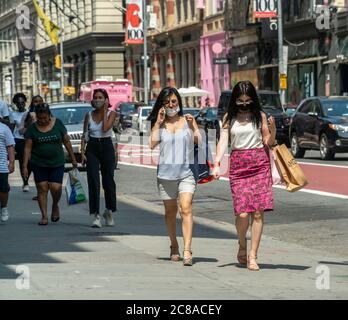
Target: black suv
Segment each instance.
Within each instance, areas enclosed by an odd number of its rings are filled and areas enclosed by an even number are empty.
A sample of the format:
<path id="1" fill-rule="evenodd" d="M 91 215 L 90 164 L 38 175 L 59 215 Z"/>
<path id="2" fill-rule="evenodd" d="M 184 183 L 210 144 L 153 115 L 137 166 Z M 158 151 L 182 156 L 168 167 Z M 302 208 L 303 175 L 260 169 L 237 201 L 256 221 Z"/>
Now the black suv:
<path id="1" fill-rule="evenodd" d="M 276 138 L 278 144 L 285 143 L 288 147 L 290 146 L 289 135 L 289 130 L 290 118 L 285 112 L 282 106 L 279 95 L 277 92 L 265 90 L 258 90 L 257 92 L 262 109 L 266 113 L 267 117 L 273 116 L 275 120 L 277 129 Z M 231 98 L 232 90 L 227 90 L 222 92 L 219 101 L 218 112 L 217 116 L 221 124 L 223 117 L 227 111 L 229 103 Z"/>
<path id="2" fill-rule="evenodd" d="M 138 108 L 141 106 L 145 106 L 145 103 L 139 102 L 124 102 L 126 103 L 122 103 L 117 106 L 116 111 L 118 114 L 118 120 L 113 129 L 119 133 L 120 133 L 127 128 L 133 127 L 132 126 L 132 116 L 138 112 Z"/>
<path id="3" fill-rule="evenodd" d="M 327 160 L 334 159 L 335 153 L 344 152 L 348 152 L 348 97 L 313 97 L 303 100 L 293 115 L 290 127 L 290 133 L 291 149 L 294 156 L 298 158 L 302 158 L 308 149 L 319 150 L 322 159 Z"/>

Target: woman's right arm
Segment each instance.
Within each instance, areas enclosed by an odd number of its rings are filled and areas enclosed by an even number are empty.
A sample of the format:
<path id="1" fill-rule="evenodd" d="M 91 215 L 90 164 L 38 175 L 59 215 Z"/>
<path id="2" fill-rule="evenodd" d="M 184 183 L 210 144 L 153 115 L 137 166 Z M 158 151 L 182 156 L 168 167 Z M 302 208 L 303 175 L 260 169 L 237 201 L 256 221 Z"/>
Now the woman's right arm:
<path id="1" fill-rule="evenodd" d="M 88 131 L 89 113 L 86 113 L 84 119 L 83 133 L 81 139 L 81 162 L 83 166 L 86 162 L 85 152 L 86 144 L 86 136 L 88 135 Z"/>
<path id="2" fill-rule="evenodd" d="M 24 154 L 23 161 L 23 165 L 22 170 L 24 178 L 28 178 L 28 163 L 31 155 L 32 147 L 32 139 L 29 138 L 25 140 Z"/>
<path id="3" fill-rule="evenodd" d="M 149 145 L 151 150 L 153 150 L 160 142 L 160 129 L 162 124 L 163 124 L 165 117 L 165 109 L 163 108 L 161 108 L 158 113 L 157 119 L 155 124 L 151 130 L 151 136 L 150 134 Z"/>
<path id="4" fill-rule="evenodd" d="M 156 122 L 151 131 L 151 133 L 149 141 L 149 145 L 151 150 L 153 150 L 160 142 L 160 124 L 157 122 Z"/>

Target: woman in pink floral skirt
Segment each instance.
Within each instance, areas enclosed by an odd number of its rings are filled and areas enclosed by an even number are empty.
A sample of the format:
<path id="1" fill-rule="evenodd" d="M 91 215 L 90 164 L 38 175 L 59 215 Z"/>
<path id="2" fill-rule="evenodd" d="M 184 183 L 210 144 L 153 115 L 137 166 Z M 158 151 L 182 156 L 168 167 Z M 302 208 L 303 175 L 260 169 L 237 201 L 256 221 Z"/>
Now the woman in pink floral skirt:
<path id="1" fill-rule="evenodd" d="M 271 174 L 268 147 L 274 145 L 276 132 L 275 120 L 271 117 L 267 120 L 266 114 L 262 111 L 255 88 L 250 81 L 241 81 L 234 86 L 229 106 L 223 120 L 223 128 L 217 148 L 217 152 L 213 174 L 217 180 L 220 176 L 220 162 L 228 145 L 229 137 L 231 142 L 230 169 L 229 175 L 235 215 L 236 215 L 236 226 L 239 242 L 239 249 L 237 257 L 239 263 L 247 266 L 249 270 L 258 271 L 259 267 L 256 260 L 263 228 L 264 212 L 273 210 L 272 178 Z M 247 255 L 247 241 L 246 236 L 249 226 L 251 216 L 251 249 Z"/>

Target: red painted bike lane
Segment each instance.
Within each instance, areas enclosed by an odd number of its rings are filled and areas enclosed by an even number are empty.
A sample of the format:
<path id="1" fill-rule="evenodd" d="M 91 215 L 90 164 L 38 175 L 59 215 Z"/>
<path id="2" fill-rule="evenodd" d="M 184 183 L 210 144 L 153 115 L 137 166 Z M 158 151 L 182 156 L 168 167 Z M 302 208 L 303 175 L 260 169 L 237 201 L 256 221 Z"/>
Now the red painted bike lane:
<path id="1" fill-rule="evenodd" d="M 305 189 L 324 192 L 339 194 L 348 196 L 348 167 L 338 167 L 327 165 L 300 163 L 300 165 L 304 172 L 309 182 Z M 148 146 L 134 145 L 119 145 L 119 161 L 122 163 L 143 166 L 156 167 L 158 159 L 158 149 L 153 150 L 151 151 Z M 221 163 L 221 176 L 227 178 L 229 173 L 229 156 L 225 155 Z"/>

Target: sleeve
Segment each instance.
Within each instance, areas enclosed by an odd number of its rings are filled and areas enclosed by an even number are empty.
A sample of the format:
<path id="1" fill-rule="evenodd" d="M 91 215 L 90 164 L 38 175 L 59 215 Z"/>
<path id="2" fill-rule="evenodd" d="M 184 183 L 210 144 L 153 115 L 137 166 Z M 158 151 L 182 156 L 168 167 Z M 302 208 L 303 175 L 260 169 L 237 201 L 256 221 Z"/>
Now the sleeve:
<path id="1" fill-rule="evenodd" d="M 1 107 L 1 115 L 0 115 L 2 118 L 7 117 L 9 117 L 10 113 L 9 112 L 9 108 L 7 104 L 5 103 L 3 103 Z"/>
<path id="2" fill-rule="evenodd" d="M 15 145 L 15 141 L 12 133 L 10 129 L 6 126 L 5 129 L 5 133 L 6 147 L 13 146 Z"/>
<path id="3" fill-rule="evenodd" d="M 63 137 L 67 134 L 67 130 L 65 126 L 60 119 L 56 118 L 57 123 L 59 131 L 61 132 L 61 136 Z"/>
<path id="4" fill-rule="evenodd" d="M 25 139 L 33 139 L 33 135 L 32 130 L 34 124 L 31 124 L 26 131 L 24 135 Z"/>
<path id="5" fill-rule="evenodd" d="M 16 123 L 15 119 L 14 114 L 13 112 L 10 112 L 9 117 L 10 123 L 15 124 Z"/>

